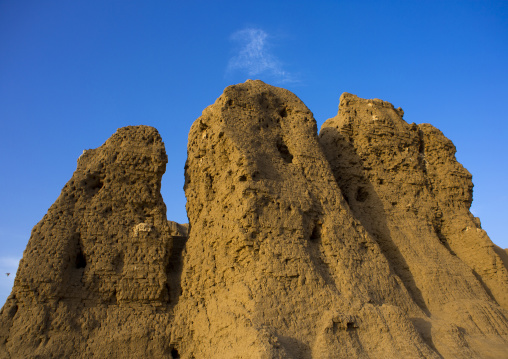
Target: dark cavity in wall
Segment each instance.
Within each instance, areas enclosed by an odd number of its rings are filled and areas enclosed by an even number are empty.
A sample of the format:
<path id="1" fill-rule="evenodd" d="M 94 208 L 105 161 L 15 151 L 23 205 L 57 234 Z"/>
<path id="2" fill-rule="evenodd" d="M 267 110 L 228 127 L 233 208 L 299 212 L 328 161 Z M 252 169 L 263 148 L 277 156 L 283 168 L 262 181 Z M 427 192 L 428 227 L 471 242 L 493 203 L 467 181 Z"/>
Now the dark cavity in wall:
<path id="1" fill-rule="evenodd" d="M 77 269 L 84 268 L 85 268 L 87 263 L 86 262 L 86 258 L 83 252 L 83 250 L 81 240 L 78 240 L 78 251 L 76 257 L 76 262 L 75 264 Z"/>
<path id="2" fill-rule="evenodd" d="M 365 202 L 367 199 L 369 195 L 369 194 L 366 188 L 361 186 L 357 188 L 356 199 L 359 202 Z"/>
<path id="3" fill-rule="evenodd" d="M 321 225 L 317 223 L 316 223 L 311 233 L 310 240 L 313 242 L 319 242 L 321 238 Z"/>
<path id="4" fill-rule="evenodd" d="M 281 156 L 286 163 L 292 163 L 293 157 L 288 148 L 281 138 L 279 138 L 277 142 L 277 149 L 279 152 Z"/>
<path id="5" fill-rule="evenodd" d="M 174 349 L 171 349 L 171 356 L 173 359 L 180 358 L 180 356 L 178 350 L 176 348 L 172 348 Z"/>

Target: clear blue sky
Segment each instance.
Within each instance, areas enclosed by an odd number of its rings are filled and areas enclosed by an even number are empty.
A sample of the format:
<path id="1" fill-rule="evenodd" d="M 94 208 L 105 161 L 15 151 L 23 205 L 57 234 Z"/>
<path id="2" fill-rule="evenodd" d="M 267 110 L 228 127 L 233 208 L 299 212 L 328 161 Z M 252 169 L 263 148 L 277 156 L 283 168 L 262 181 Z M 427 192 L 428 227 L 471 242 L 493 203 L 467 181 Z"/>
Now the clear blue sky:
<path id="1" fill-rule="evenodd" d="M 473 209 L 494 242 L 504 248 L 508 247 L 508 238 L 504 224 L 508 219 L 506 142 L 508 129 L 508 1 L 293 1 L 136 1 L 80 0 L 50 1 L 0 0 L 0 306 L 10 292 L 16 269 L 33 227 L 44 215 L 76 168 L 76 160 L 84 149 L 98 147 L 121 126 L 145 124 L 156 127 L 165 141 L 169 162 L 163 181 L 162 193 L 168 209 L 168 219 L 186 223 L 183 171 L 189 127 L 205 107 L 213 103 L 226 86 L 252 78 L 289 89 L 302 99 L 314 114 L 319 126 L 327 119 L 336 115 L 340 93 L 347 91 L 365 98 L 380 98 L 404 109 L 406 122 L 432 123 L 456 144 L 458 160 L 472 173 L 475 186 Z"/>

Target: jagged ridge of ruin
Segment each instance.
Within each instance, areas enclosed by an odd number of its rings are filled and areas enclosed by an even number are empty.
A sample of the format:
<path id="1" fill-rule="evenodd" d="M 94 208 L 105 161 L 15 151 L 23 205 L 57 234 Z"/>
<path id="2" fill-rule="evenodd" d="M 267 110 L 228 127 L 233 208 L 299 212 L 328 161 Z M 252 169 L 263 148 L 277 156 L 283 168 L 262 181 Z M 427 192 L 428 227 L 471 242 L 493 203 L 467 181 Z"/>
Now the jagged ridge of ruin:
<path id="1" fill-rule="evenodd" d="M 189 135 L 185 180 L 189 226 L 167 221 L 159 185 L 168 158 L 156 129 L 144 126 L 121 128 L 99 149 L 86 151 L 78 161 L 78 168 L 42 221 L 35 227 L 17 273 L 13 291 L 0 313 L 0 358 L 61 357 L 248 358 L 502 358 L 508 351 L 508 255 L 493 244 L 469 210 L 472 193 L 471 175 L 455 160 L 455 146 L 431 125 L 409 125 L 402 119 L 403 111 L 382 100 L 364 100 L 349 94 L 341 96 L 338 116 L 325 122 L 318 137 L 314 116 L 293 93 L 251 80 L 228 88 L 192 125 Z"/>
<path id="2" fill-rule="evenodd" d="M 366 100 L 346 93 L 341 96 L 338 115 L 324 123 L 320 132 L 320 142 L 333 170 L 335 178 L 355 216 L 379 244 L 392 269 L 403 281 L 413 299 L 427 314 L 430 319 L 420 325 L 421 332 L 430 339 L 440 354 L 446 357 L 497 357 L 506 352 L 505 340 L 499 337 L 506 337 L 507 327 L 506 317 L 508 286 L 507 266 L 502 259 L 502 254 L 481 228 L 479 220 L 469 212 L 472 199 L 471 175 L 455 160 L 455 147 L 441 132 L 428 124 L 408 124 L 402 118 L 404 112 L 381 100 Z"/>
<path id="3" fill-rule="evenodd" d="M 150 126 L 121 128 L 99 148 L 85 151 L 78 160 L 77 169 L 45 216 L 34 228 L 19 267 L 12 292 L 2 310 L 0 330 L 0 357 L 22 358 L 57 357 L 63 358 L 116 357 L 164 357 L 168 355 L 166 324 L 169 320 L 169 284 L 166 268 L 169 264 L 172 241 L 170 225 L 166 219 L 166 208 L 160 193 L 161 179 L 166 167 L 167 159 L 163 143 L 157 131 Z"/>

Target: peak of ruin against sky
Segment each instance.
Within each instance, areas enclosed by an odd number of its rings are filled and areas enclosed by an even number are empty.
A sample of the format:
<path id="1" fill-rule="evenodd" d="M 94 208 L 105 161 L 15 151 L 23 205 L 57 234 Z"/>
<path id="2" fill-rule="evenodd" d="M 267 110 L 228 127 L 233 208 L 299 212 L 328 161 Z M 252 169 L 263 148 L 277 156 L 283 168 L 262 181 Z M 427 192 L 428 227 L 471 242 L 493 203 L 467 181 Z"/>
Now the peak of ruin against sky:
<path id="1" fill-rule="evenodd" d="M 7 0 L 0 2 L 0 123 L 0 164 L 4 170 L 0 180 L 0 273 L 14 273 L 35 224 L 40 221 L 76 168 L 76 160 L 85 149 L 98 147 L 120 127 L 143 124 L 157 127 L 164 141 L 170 161 L 162 181 L 162 192 L 167 208 L 168 219 L 186 223 L 183 171 L 189 128 L 205 107 L 213 103 L 226 86 L 254 78 L 291 90 L 312 110 L 319 127 L 327 119 L 336 115 L 340 94 L 346 91 L 364 98 L 381 98 L 403 108 L 406 122 L 430 123 L 441 130 L 457 147 L 457 159 L 473 174 L 474 196 L 472 210 L 494 242 L 504 248 L 508 247 L 508 239 L 503 224 L 508 215 L 506 205 L 508 195 L 504 189 L 508 176 L 504 147 L 508 126 L 505 104 L 508 97 L 508 3 L 504 1 L 425 1 L 356 1 L 260 1 L 253 3 L 226 1 L 216 3 L 200 1 L 178 2 L 156 1 L 107 2 L 91 0 L 39 2 Z M 0 304 L 5 301 L 15 277 L 3 274 L 0 278 Z"/>

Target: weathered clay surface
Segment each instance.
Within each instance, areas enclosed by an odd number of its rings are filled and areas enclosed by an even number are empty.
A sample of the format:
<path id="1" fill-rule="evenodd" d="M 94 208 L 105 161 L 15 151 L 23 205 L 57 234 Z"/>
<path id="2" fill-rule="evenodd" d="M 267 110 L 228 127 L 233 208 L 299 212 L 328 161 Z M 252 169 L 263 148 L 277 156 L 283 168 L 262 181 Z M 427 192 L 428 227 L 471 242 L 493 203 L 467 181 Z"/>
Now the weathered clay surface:
<path id="1" fill-rule="evenodd" d="M 92 357 L 133 358 L 508 358 L 508 254 L 493 244 L 469 211 L 472 195 L 471 175 L 455 160 L 455 146 L 431 125 L 409 125 L 402 119 L 403 111 L 381 100 L 364 100 L 349 94 L 342 95 L 338 116 L 325 122 L 318 137 L 313 115 L 293 93 L 257 81 L 231 86 L 197 119 L 190 129 L 185 177 L 189 226 L 167 220 L 159 185 L 168 160 L 157 130 L 144 126 L 120 128 L 102 147 L 86 151 L 79 159 L 76 171 L 44 218 L 34 229 L 17 274 L 13 291 L 0 313 L 0 358 Z"/>
<path id="2" fill-rule="evenodd" d="M 448 357 L 499 357 L 506 354 L 506 336 L 508 332 L 506 317 L 508 286 L 507 268 L 495 247 L 469 211 L 472 198 L 471 176 L 455 159 L 455 147 L 441 132 L 430 125 L 409 125 L 402 119 L 403 111 L 382 100 L 365 100 L 349 94 L 342 94 L 338 116 L 325 122 L 320 133 L 320 141 L 336 178 L 355 216 L 379 244 L 392 269 L 401 279 L 414 300 L 431 319 L 421 329 L 428 325 L 428 335 L 441 355 Z"/>
<path id="3" fill-rule="evenodd" d="M 228 87 L 223 94 L 192 126 L 189 137 L 185 192 L 188 200 L 187 208 L 191 229 L 182 271 L 182 294 L 177 305 L 173 327 L 173 340 L 183 357 L 205 357 L 213 353 L 214 357 L 327 358 L 368 355 L 375 357 L 439 357 L 413 325 L 413 319 L 426 317 L 423 311 L 415 304 L 399 279 L 391 270 L 379 246 L 351 214 L 318 143 L 316 124 L 311 113 L 297 97 L 288 91 L 269 86 L 259 81 L 249 81 L 245 84 Z"/>
<path id="4" fill-rule="evenodd" d="M 166 209 L 160 194 L 161 177 L 165 170 L 167 158 L 160 136 L 153 127 L 140 126 L 119 129 L 104 145 L 94 150 L 85 151 L 79 159 L 76 171 L 46 215 L 34 228 L 17 273 L 13 290 L 1 312 L 0 321 L 0 357 L 20 358 L 77 357 L 165 357 L 169 351 L 167 334 L 169 285 L 166 273 L 171 247 L 170 227 L 166 219 Z"/>
<path id="5" fill-rule="evenodd" d="M 426 168 L 431 188 L 442 214 L 436 221 L 439 238 L 448 244 L 452 253 L 454 253 L 470 267 L 488 292 L 501 306 L 508 310 L 508 261 L 506 261 L 506 253 L 493 244 L 487 234 L 481 227 L 480 219 L 473 216 L 469 211 L 472 200 L 472 191 L 473 185 L 471 176 L 455 158 L 456 149 L 452 142 L 443 135 L 439 130 L 428 124 L 418 125 L 422 132 L 422 139 Z"/>

